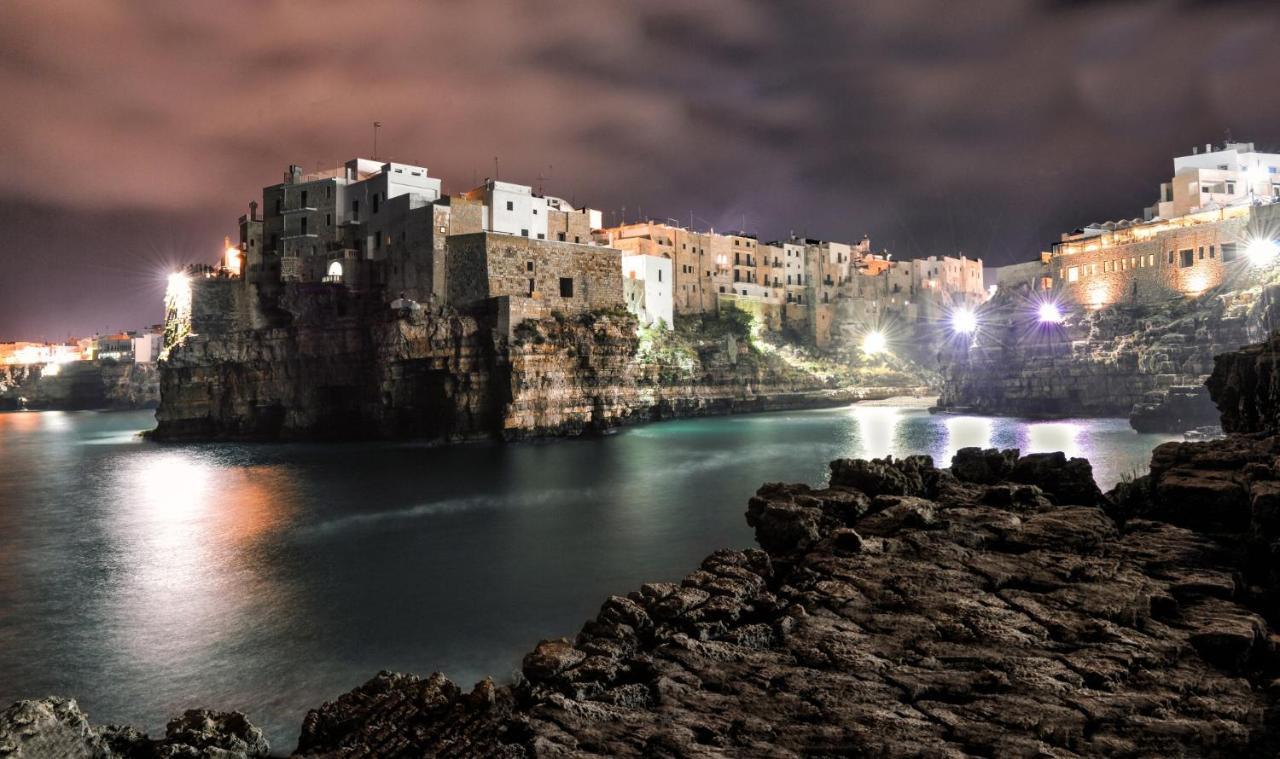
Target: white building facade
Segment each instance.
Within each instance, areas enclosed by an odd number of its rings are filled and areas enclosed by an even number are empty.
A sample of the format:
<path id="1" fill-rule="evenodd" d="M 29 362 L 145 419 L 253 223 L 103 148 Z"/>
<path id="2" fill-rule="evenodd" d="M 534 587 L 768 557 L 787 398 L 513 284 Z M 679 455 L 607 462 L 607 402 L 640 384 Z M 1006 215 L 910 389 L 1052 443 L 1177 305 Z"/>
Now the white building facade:
<path id="1" fill-rule="evenodd" d="M 652 325 L 660 321 L 670 329 L 674 322 L 674 309 L 672 271 L 672 261 L 667 257 L 654 255 L 632 255 L 621 257 L 624 288 L 624 299 L 627 307 L 644 325 Z"/>

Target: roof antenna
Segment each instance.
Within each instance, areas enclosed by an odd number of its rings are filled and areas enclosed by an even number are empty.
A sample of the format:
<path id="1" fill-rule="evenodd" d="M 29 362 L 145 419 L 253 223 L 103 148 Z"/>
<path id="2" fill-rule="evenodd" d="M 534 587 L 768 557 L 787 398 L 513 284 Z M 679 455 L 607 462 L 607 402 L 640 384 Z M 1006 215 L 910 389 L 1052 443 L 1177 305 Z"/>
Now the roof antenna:
<path id="1" fill-rule="evenodd" d="M 494 156 L 494 181 L 497 181 L 499 177 L 499 160 L 498 156 Z"/>
<path id="2" fill-rule="evenodd" d="M 379 130 L 382 126 L 381 121 L 373 121 L 373 159 L 376 160 L 378 156 L 378 150 L 377 146 Z"/>

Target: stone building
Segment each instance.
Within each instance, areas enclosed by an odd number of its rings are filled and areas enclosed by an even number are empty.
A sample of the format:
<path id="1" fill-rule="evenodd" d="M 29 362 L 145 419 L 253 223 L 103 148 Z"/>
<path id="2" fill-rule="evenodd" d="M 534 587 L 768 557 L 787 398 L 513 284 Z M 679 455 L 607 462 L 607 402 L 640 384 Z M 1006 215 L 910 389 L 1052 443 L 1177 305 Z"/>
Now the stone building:
<path id="1" fill-rule="evenodd" d="M 1050 254 L 1049 271 L 1053 286 L 1069 301 L 1088 308 L 1099 308 L 1116 303 L 1151 304 L 1182 296 L 1196 296 L 1230 279 L 1248 275 L 1245 250 L 1261 251 L 1268 260 L 1254 262 L 1269 263 L 1275 248 L 1277 202 L 1280 198 L 1280 155 L 1255 152 L 1253 143 L 1229 143 L 1216 150 L 1212 146 L 1174 159 L 1174 177 L 1160 186 L 1160 199 L 1139 218 L 1092 224 L 1063 235 Z"/>
<path id="2" fill-rule="evenodd" d="M 489 255 L 497 243 L 483 234 L 598 248 L 591 231 L 600 225 L 599 211 L 575 208 L 563 199 L 540 195 L 527 186 L 490 180 L 470 191 L 454 196 L 444 195 L 440 178 L 431 177 L 424 166 L 356 158 L 334 169 L 307 173 L 291 165 L 280 183 L 263 189 L 263 217 L 258 219 L 256 202 L 240 220 L 240 248 L 245 264 L 243 278 L 261 294 L 270 294 L 283 282 L 341 285 L 358 290 L 379 289 L 390 300 L 450 302 L 450 297 L 465 294 L 467 303 L 480 297 L 477 282 L 501 286 L 483 297 L 514 295 L 529 288 L 515 286 L 505 273 L 449 285 L 450 272 L 489 271 Z M 562 247 L 530 247 L 523 256 L 536 260 L 548 272 L 558 269 L 564 258 Z M 546 300 L 559 291 L 558 281 L 555 288 L 540 282 L 534 291 Z M 451 245 L 452 238 L 477 236 L 489 241 L 479 245 L 466 239 Z M 477 261 L 453 261 L 452 255 L 480 255 Z M 621 292 L 621 268 L 614 271 L 615 290 Z M 605 288 L 595 287 L 592 299 L 604 298 Z M 567 305 L 579 303 L 585 296 L 567 297 Z M 592 282 L 593 272 L 585 272 L 582 285 Z M 621 296 L 609 302 L 620 306 Z"/>
<path id="3" fill-rule="evenodd" d="M 505 296 L 529 298 L 566 313 L 620 307 L 624 305 L 621 254 L 617 249 L 594 245 L 532 239 L 521 235 L 486 232 L 450 236 L 447 241 L 447 303 L 463 307 L 488 298 Z"/>

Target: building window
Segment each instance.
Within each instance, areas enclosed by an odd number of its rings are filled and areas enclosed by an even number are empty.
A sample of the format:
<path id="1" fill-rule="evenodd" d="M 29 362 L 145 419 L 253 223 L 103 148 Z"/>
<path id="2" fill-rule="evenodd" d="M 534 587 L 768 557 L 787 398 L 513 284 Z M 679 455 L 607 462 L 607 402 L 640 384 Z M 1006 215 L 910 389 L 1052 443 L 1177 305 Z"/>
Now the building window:
<path id="1" fill-rule="evenodd" d="M 360 208 L 358 199 L 352 199 L 352 216 L 353 220 L 358 220 L 359 216 Z"/>
<path id="2" fill-rule="evenodd" d="M 537 233 L 537 239 L 541 239 L 539 240 L 545 239 L 545 234 L 541 233 Z"/>
<path id="3" fill-rule="evenodd" d="M 538 215 L 538 210 L 537 208 L 533 208 L 532 211 L 533 215 Z"/>
<path id="4" fill-rule="evenodd" d="M 508 211 L 512 211 L 514 210 L 514 206 L 513 201 L 507 201 L 506 204 L 506 210 Z"/>
<path id="5" fill-rule="evenodd" d="M 530 260 L 526 262 L 526 272 L 534 272 L 534 262 Z"/>
<path id="6" fill-rule="evenodd" d="M 558 233 L 557 232 L 557 237 L 558 241 L 562 241 L 562 242 L 566 240 L 566 234 L 562 232 Z"/>
<path id="7" fill-rule="evenodd" d="M 560 296 L 563 298 L 572 298 L 574 295 L 574 285 L 572 277 L 561 277 L 559 280 L 559 284 Z"/>
<path id="8" fill-rule="evenodd" d="M 1193 266 L 1195 259 L 1194 257 L 1195 253 L 1194 249 L 1185 249 L 1180 251 L 1181 263 L 1182 268 Z"/>
<path id="9" fill-rule="evenodd" d="M 332 215 L 330 214 L 326 214 L 326 227 L 328 227 L 332 225 Z"/>
<path id="10" fill-rule="evenodd" d="M 522 228 L 521 231 L 521 236 L 528 237 L 529 233 L 528 229 Z"/>
<path id="11" fill-rule="evenodd" d="M 1067 282 L 1072 283 L 1078 281 L 1079 276 L 1078 267 L 1073 267 L 1068 268 L 1067 275 Z"/>
<path id="12" fill-rule="evenodd" d="M 379 212 L 381 198 L 379 193 L 375 193 L 372 197 L 372 210 L 375 214 Z"/>
<path id="13" fill-rule="evenodd" d="M 1230 262 L 1235 260 L 1237 256 L 1237 243 L 1225 243 L 1221 245 L 1222 259 L 1223 262 Z"/>
<path id="14" fill-rule="evenodd" d="M 308 219 L 306 216 L 302 216 L 299 220 L 299 233 L 304 236 L 308 234 Z"/>
<path id="15" fill-rule="evenodd" d="M 533 278 L 527 280 L 528 293 L 531 297 L 535 291 L 535 282 Z"/>
<path id="16" fill-rule="evenodd" d="M 1167 263 L 1171 266 L 1174 262 L 1174 251 L 1167 251 Z"/>
<path id="17" fill-rule="evenodd" d="M 574 239 L 574 243 L 576 244 L 580 244 L 581 242 L 580 237 L 575 235 Z"/>
<path id="18" fill-rule="evenodd" d="M 1215 246 L 1210 244 L 1209 249 L 1209 258 L 1214 260 L 1215 256 Z"/>
<path id="19" fill-rule="evenodd" d="M 662 282 L 663 280 L 662 271 L 660 268 L 657 272 L 657 276 L 658 282 Z"/>

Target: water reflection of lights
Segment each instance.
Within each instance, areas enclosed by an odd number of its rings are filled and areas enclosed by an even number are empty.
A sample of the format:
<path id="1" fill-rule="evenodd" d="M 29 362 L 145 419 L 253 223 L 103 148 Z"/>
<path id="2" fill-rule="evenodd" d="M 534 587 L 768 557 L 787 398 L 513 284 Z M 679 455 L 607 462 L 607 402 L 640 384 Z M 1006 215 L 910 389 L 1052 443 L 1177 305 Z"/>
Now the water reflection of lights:
<path id="1" fill-rule="evenodd" d="M 1080 426 L 1070 422 L 1047 422 L 1030 424 L 1026 427 L 1027 435 L 1027 444 L 1025 453 L 1051 452 L 1062 451 L 1068 458 L 1085 455 L 1079 441 Z"/>
<path id="2" fill-rule="evenodd" d="M 944 422 L 947 434 L 947 446 L 944 460 L 937 463 L 941 466 L 948 466 L 952 457 L 960 448 L 971 447 L 987 448 L 991 447 L 992 433 L 992 419 L 980 417 L 957 416 L 947 418 Z"/>
<path id="3" fill-rule="evenodd" d="M 233 636 L 237 625 L 251 624 L 258 605 L 276 603 L 280 592 L 272 589 L 261 558 L 253 549 L 256 537 L 286 521 L 291 510 L 293 484 L 286 472 L 266 467 L 230 467 L 192 452 L 164 452 L 141 457 L 114 477 L 112 502 L 119 504 L 119 514 L 110 522 L 119 548 L 121 576 L 115 579 L 111 601 L 119 618 L 117 647 L 137 659 L 159 666 L 176 657 L 192 656 Z"/>
<path id="4" fill-rule="evenodd" d="M 895 452 L 894 443 L 897 431 L 902 419 L 898 408 L 881 406 L 855 406 L 850 409 L 856 425 L 855 433 L 857 444 L 856 450 L 850 455 L 859 458 L 878 458 Z"/>

